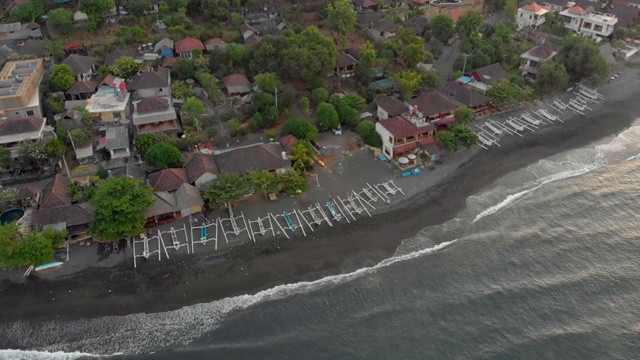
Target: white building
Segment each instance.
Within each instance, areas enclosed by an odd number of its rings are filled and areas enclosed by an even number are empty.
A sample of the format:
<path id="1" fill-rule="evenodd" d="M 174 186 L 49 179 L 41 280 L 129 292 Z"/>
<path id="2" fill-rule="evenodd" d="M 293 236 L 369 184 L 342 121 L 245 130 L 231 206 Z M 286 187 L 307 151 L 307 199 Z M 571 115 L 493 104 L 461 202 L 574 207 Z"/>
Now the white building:
<path id="1" fill-rule="evenodd" d="M 596 39 L 600 37 L 606 37 L 612 34 L 618 20 L 616 16 L 611 14 L 596 12 L 589 12 L 577 5 L 574 5 L 558 13 L 562 15 L 565 21 L 565 27 L 580 34 L 580 35 Z"/>
<path id="2" fill-rule="evenodd" d="M 519 30 L 525 27 L 530 27 L 536 29 L 540 27 L 545 21 L 545 15 L 551 10 L 546 7 L 533 2 L 518 9 L 516 17 L 516 22 Z"/>

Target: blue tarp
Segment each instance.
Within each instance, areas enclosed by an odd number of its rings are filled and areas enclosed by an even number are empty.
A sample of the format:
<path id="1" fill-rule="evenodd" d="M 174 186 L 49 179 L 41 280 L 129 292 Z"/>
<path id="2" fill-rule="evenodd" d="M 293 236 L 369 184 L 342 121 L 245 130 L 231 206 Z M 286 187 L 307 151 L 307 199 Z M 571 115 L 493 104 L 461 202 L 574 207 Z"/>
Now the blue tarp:
<path id="1" fill-rule="evenodd" d="M 161 56 L 164 57 L 173 57 L 173 54 L 172 49 L 162 49 L 161 52 Z"/>
<path id="2" fill-rule="evenodd" d="M 473 79 L 470 77 L 466 76 L 462 76 L 455 81 L 459 82 L 463 84 L 466 84 L 472 81 Z"/>

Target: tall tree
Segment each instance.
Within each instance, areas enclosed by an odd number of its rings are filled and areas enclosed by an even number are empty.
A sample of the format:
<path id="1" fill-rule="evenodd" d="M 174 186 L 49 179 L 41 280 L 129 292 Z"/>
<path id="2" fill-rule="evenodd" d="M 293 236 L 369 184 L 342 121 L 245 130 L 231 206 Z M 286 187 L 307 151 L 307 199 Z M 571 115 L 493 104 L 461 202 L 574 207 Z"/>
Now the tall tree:
<path id="1" fill-rule="evenodd" d="M 433 17 L 430 23 L 431 34 L 442 43 L 446 44 L 451 37 L 455 33 L 455 29 L 454 22 L 451 16 L 445 13 L 441 13 Z"/>
<path id="2" fill-rule="evenodd" d="M 496 105 L 512 105 L 516 104 L 520 101 L 522 97 L 522 93 L 518 86 L 510 81 L 510 79 L 504 79 L 496 83 L 495 82 L 489 90 L 487 94 L 492 97 L 493 101 Z"/>
<path id="3" fill-rule="evenodd" d="M 588 40 L 583 38 L 572 38 L 565 42 L 558 55 L 558 60 L 562 62 L 570 76 L 576 81 L 583 81 L 589 86 L 597 86 L 603 84 L 608 77 L 610 68 L 602 55 L 601 55 L 597 46 Z"/>
<path id="4" fill-rule="evenodd" d="M 300 141 L 294 145 L 291 150 L 290 160 L 292 161 L 292 167 L 297 170 L 303 172 L 310 170 L 314 160 L 313 150 L 307 142 Z"/>
<path id="5" fill-rule="evenodd" d="M 466 41 L 474 40 L 478 38 L 478 30 L 482 24 L 483 18 L 480 12 L 475 10 L 471 10 L 461 15 L 456 23 L 455 28 L 456 31 L 461 38 Z"/>
<path id="6" fill-rule="evenodd" d="M 506 2 L 504 6 L 504 12 L 506 20 L 506 23 L 510 25 L 514 25 L 516 20 L 517 6 L 517 0 L 506 0 Z"/>
<path id="7" fill-rule="evenodd" d="M 281 52 L 283 64 L 290 76 L 295 79 L 307 81 L 314 81 L 332 71 L 335 67 L 338 57 L 338 53 L 334 41 L 330 38 L 324 35 L 314 26 L 310 26 L 300 33 L 293 36 L 290 40 L 290 46 Z"/>
<path id="8" fill-rule="evenodd" d="M 253 186 L 245 176 L 231 173 L 221 173 L 205 190 L 202 196 L 209 204 L 220 206 L 224 204 L 229 204 L 240 199 L 243 196 L 249 193 L 253 190 Z"/>
<path id="9" fill-rule="evenodd" d="M 340 35 L 343 43 L 345 43 L 350 34 L 355 30 L 357 23 L 357 15 L 351 4 L 346 0 L 337 0 L 328 3 L 326 8 L 327 16 L 325 23 L 328 28 Z"/>
<path id="10" fill-rule="evenodd" d="M 469 148 L 474 145 L 478 143 L 480 137 L 475 132 L 465 125 L 458 125 L 452 129 L 452 133 L 454 134 L 456 138 L 462 141 L 465 146 L 465 148 Z"/>
<path id="11" fill-rule="evenodd" d="M 75 84 L 76 80 L 74 71 L 69 65 L 63 64 L 58 65 L 54 65 L 53 70 L 50 76 L 50 82 L 53 88 L 57 91 L 65 91 Z"/>
<path id="12" fill-rule="evenodd" d="M 199 131 L 200 129 L 200 120 L 205 112 L 205 108 L 203 103 L 198 99 L 194 97 L 187 97 L 184 102 L 181 108 L 182 113 L 184 114 L 183 118 L 188 121 L 192 122 Z"/>
<path id="13" fill-rule="evenodd" d="M 436 134 L 437 141 L 443 142 L 448 151 L 455 155 L 458 151 L 458 147 L 455 134 L 451 131 L 441 131 Z"/>
<path id="14" fill-rule="evenodd" d="M 173 145 L 169 143 L 164 142 L 160 142 L 153 145 L 145 152 L 145 160 L 149 165 L 164 168 L 179 165 L 182 160 L 182 154 L 178 148 Z"/>
<path id="15" fill-rule="evenodd" d="M 134 16 L 138 17 L 142 17 L 146 11 L 150 9 L 151 5 L 149 0 L 130 0 L 129 3 L 129 9 Z"/>
<path id="16" fill-rule="evenodd" d="M 15 20 L 22 22 L 34 22 L 44 15 L 46 10 L 45 5 L 42 1 L 28 1 L 24 3 L 12 8 L 10 13 L 10 17 Z"/>
<path id="17" fill-rule="evenodd" d="M 21 163 L 23 167 L 28 168 L 36 168 L 43 164 L 48 158 L 47 153 L 44 148 L 44 143 L 42 142 L 26 140 L 21 142 L 20 147 L 18 151 L 18 156 Z"/>
<path id="18" fill-rule="evenodd" d="M 461 124 L 467 124 L 473 121 L 473 110 L 466 106 L 462 106 L 458 108 L 457 108 L 454 113 L 456 121 Z"/>
<path id="19" fill-rule="evenodd" d="M 130 238 L 144 231 L 146 219 L 142 212 L 154 203 L 153 192 L 151 186 L 142 186 L 142 181 L 127 176 L 107 178 L 99 183 L 90 203 L 96 210 L 94 217 L 89 229 L 89 234 L 102 240 L 115 241 L 125 238 Z"/>
<path id="20" fill-rule="evenodd" d="M 293 118 L 286 121 L 283 125 L 281 129 L 281 135 L 284 136 L 288 135 L 292 135 L 301 140 L 315 140 L 317 135 L 318 130 L 312 123 L 305 119 Z"/>
<path id="21" fill-rule="evenodd" d="M 277 192 L 277 180 L 276 175 L 272 173 L 267 171 L 258 170 L 254 170 L 248 172 L 246 176 L 248 181 L 250 182 L 253 187 L 253 191 L 266 197 L 270 193 Z"/>
<path id="22" fill-rule="evenodd" d="M 85 13 L 91 17 L 92 15 L 97 17 L 101 17 L 107 13 L 113 8 L 115 7 L 115 0 L 79 0 L 79 10 Z"/>
<path id="23" fill-rule="evenodd" d="M 60 34 L 65 35 L 70 34 L 73 30 L 73 23 L 74 21 L 73 14 L 69 11 L 63 8 L 57 8 L 52 10 L 47 13 L 47 28 L 52 31 Z"/>
<path id="24" fill-rule="evenodd" d="M 545 62 L 538 67 L 539 72 L 537 85 L 542 93 L 551 93 L 564 90 L 568 85 L 570 80 L 570 76 L 567 72 L 563 64 L 552 62 Z"/>
<path id="25" fill-rule="evenodd" d="M 323 131 L 327 130 L 336 129 L 340 126 L 339 116 L 335 108 L 332 104 L 326 103 L 320 103 L 317 108 L 316 116 L 318 128 Z"/>
<path id="26" fill-rule="evenodd" d="M 278 88 L 282 85 L 279 76 L 275 73 L 262 73 L 255 76 L 255 81 L 262 91 L 272 93 Z"/>
<path id="27" fill-rule="evenodd" d="M 298 194 L 304 192 L 307 188 L 308 184 L 306 178 L 299 172 L 293 169 L 291 169 L 279 175 L 278 179 L 283 191 L 285 191 L 290 194 Z"/>
<path id="28" fill-rule="evenodd" d="M 127 79 L 134 75 L 138 72 L 140 68 L 140 64 L 136 63 L 135 58 L 128 56 L 120 56 L 116 61 L 113 70 L 114 74 L 123 78 Z"/>
<path id="29" fill-rule="evenodd" d="M 421 87 L 422 83 L 422 79 L 419 73 L 415 71 L 411 70 L 407 70 L 396 74 L 393 77 L 393 79 L 397 84 L 405 100 L 410 99 Z"/>

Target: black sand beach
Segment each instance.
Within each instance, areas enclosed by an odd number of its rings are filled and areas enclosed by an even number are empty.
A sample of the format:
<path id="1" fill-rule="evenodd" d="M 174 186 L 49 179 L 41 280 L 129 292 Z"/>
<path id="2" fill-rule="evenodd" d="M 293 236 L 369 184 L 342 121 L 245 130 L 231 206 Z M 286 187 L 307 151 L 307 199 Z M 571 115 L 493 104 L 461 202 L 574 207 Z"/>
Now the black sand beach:
<path id="1" fill-rule="evenodd" d="M 167 262 L 148 264 L 136 270 L 129 264 L 108 268 L 91 268 L 77 274 L 54 280 L 40 280 L 34 277 L 23 284 L 16 284 L 6 280 L 0 283 L 0 321 L 59 319 L 63 320 L 147 312 L 158 312 L 246 293 L 252 293 L 281 284 L 315 280 L 331 274 L 348 272 L 371 265 L 391 256 L 402 240 L 413 236 L 425 226 L 440 224 L 454 217 L 464 206 L 468 196 L 480 192 L 502 176 L 544 158 L 575 148 L 586 146 L 601 139 L 618 134 L 633 123 L 640 105 L 628 100 L 639 85 L 638 79 L 630 79 L 627 88 L 610 89 L 616 100 L 607 100 L 599 109 L 585 116 L 576 116 L 570 122 L 565 115 L 565 123 L 558 123 L 522 137 L 504 137 L 500 147 L 478 152 L 443 180 L 423 190 L 419 195 L 392 206 L 392 211 L 361 219 L 351 224 L 325 228 L 306 238 L 274 239 L 236 247 L 226 254 L 177 257 Z M 1 341 L 2 347 L 12 346 Z"/>

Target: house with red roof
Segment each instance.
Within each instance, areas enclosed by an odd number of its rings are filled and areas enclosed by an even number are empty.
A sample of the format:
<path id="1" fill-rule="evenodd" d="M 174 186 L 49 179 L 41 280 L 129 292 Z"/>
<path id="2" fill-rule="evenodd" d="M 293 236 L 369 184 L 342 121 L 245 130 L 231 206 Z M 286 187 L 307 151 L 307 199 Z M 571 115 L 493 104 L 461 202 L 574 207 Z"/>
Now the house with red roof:
<path id="1" fill-rule="evenodd" d="M 546 19 L 545 15 L 551 10 L 543 5 L 540 5 L 535 2 L 522 6 L 522 7 L 518 9 L 516 16 L 516 23 L 519 30 L 525 27 L 530 27 L 536 29 L 543 25 Z"/>
<path id="2" fill-rule="evenodd" d="M 207 51 L 211 51 L 217 48 L 221 50 L 225 50 L 227 45 L 228 44 L 221 39 L 219 38 L 212 38 L 214 39 L 209 39 L 204 42 Z"/>
<path id="3" fill-rule="evenodd" d="M 154 204 L 144 211 L 143 215 L 149 219 L 147 225 L 151 226 L 161 223 L 169 222 L 202 211 L 204 203 L 197 188 L 190 183 L 185 168 L 169 168 L 150 174 L 148 178 L 148 183 L 153 189 Z"/>
<path id="4" fill-rule="evenodd" d="M 534 82 L 538 80 L 539 67 L 541 64 L 550 60 L 558 53 L 553 50 L 548 42 L 545 42 L 533 48 L 524 53 L 520 56 L 521 60 L 521 64 L 519 68 L 521 71 L 521 75 L 530 81 Z"/>
<path id="5" fill-rule="evenodd" d="M 193 51 L 198 50 L 204 51 L 206 49 L 204 44 L 199 39 L 188 37 L 175 42 L 175 51 L 177 55 L 181 58 L 186 59 L 192 59 Z"/>
<path id="6" fill-rule="evenodd" d="M 436 151 L 434 135 L 438 126 L 455 121 L 454 111 L 463 104 L 438 92 L 431 92 L 407 101 L 409 107 L 400 115 L 387 118 L 376 123 L 376 131 L 381 136 L 383 144 L 382 152 L 389 159 L 424 150 L 432 157 Z"/>
<path id="7" fill-rule="evenodd" d="M 223 78 L 223 82 L 226 89 L 229 95 L 243 95 L 248 93 L 252 91 L 251 83 L 244 74 L 235 73 L 227 76 Z"/>

